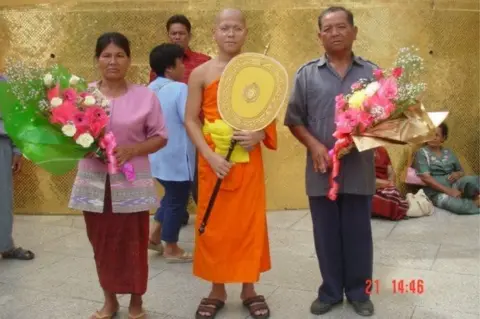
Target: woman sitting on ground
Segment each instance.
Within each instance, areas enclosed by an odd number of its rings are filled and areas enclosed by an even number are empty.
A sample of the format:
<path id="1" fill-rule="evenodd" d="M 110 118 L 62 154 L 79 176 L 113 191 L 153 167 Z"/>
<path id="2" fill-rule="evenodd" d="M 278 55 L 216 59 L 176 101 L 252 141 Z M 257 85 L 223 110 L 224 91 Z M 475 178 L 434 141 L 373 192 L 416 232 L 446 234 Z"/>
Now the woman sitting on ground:
<path id="1" fill-rule="evenodd" d="M 395 177 L 387 151 L 383 148 L 377 148 L 375 151 L 376 185 L 376 193 L 373 198 L 372 205 L 372 216 L 387 218 L 393 220 L 399 220 L 405 218 L 409 206 L 408 202 L 404 199 L 399 191 L 395 186 Z"/>
<path id="2" fill-rule="evenodd" d="M 443 147 L 444 142 L 448 136 L 448 128 L 446 124 L 442 123 L 436 130 L 436 137 L 422 148 L 418 150 L 415 156 L 415 167 L 417 174 L 427 186 L 424 190 L 426 195 L 430 198 L 435 206 L 457 214 L 480 214 L 480 197 L 479 193 L 480 185 L 480 176 L 465 176 L 461 165 L 452 150 Z"/>

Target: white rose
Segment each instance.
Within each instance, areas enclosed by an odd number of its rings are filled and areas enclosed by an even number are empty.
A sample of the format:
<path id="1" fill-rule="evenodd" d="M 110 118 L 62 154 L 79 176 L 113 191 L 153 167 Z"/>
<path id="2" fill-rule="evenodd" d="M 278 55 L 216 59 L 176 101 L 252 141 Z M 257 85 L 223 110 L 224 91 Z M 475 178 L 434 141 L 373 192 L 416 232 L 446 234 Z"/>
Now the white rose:
<path id="1" fill-rule="evenodd" d="M 52 75 L 53 74 L 48 73 L 44 76 L 43 81 L 45 86 L 50 87 L 52 86 L 54 79 Z"/>
<path id="2" fill-rule="evenodd" d="M 367 87 L 365 89 L 365 94 L 369 97 L 373 96 L 377 91 L 380 87 L 380 85 L 379 83 L 375 81 L 367 85 Z"/>
<path id="3" fill-rule="evenodd" d="M 57 107 L 61 105 L 62 105 L 63 101 L 62 99 L 58 97 L 54 97 L 50 102 L 51 106 L 53 107 Z"/>
<path id="4" fill-rule="evenodd" d="M 90 96 L 86 96 L 83 103 L 88 106 L 94 105 L 96 102 L 95 98 L 93 96 L 89 95 Z"/>
<path id="5" fill-rule="evenodd" d="M 94 141 L 94 138 L 88 133 L 83 133 L 77 138 L 76 143 L 80 145 L 85 148 L 87 148 L 91 146 Z"/>
<path id="6" fill-rule="evenodd" d="M 103 107 L 107 107 L 109 104 L 109 100 L 105 99 L 103 99 L 101 105 Z"/>
<path id="7" fill-rule="evenodd" d="M 63 134 L 70 137 L 74 136 L 77 130 L 75 126 L 72 124 L 67 124 L 63 126 L 62 129 Z"/>
<path id="8" fill-rule="evenodd" d="M 72 75 L 69 81 L 69 82 L 70 85 L 74 85 L 79 84 L 77 83 L 81 80 L 80 79 L 78 76 L 74 75 Z"/>

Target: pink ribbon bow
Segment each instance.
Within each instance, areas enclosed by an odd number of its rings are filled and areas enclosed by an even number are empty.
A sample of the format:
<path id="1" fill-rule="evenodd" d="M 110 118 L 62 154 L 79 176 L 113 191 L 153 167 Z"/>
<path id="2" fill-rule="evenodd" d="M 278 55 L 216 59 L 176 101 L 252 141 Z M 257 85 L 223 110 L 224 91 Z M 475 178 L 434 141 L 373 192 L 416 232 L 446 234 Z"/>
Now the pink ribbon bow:
<path id="1" fill-rule="evenodd" d="M 106 153 L 107 157 L 107 168 L 109 174 L 114 174 L 118 173 L 119 169 L 118 163 L 114 153 L 114 151 L 117 145 L 115 137 L 112 132 L 108 132 L 103 137 L 100 142 L 100 147 L 104 149 Z M 135 180 L 135 172 L 132 164 L 128 162 L 121 166 L 120 170 L 125 176 L 128 181 L 131 182 Z"/>

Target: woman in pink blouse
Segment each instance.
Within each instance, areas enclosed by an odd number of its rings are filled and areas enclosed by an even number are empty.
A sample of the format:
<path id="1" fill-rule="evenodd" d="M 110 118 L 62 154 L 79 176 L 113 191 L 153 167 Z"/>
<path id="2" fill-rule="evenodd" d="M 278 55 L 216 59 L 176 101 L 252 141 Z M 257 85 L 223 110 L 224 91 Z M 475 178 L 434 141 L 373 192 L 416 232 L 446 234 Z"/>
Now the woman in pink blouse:
<path id="1" fill-rule="evenodd" d="M 106 165 L 94 158 L 88 158 L 80 161 L 71 196 L 69 207 L 83 211 L 88 236 L 93 248 L 99 281 L 104 291 L 105 299 L 104 307 L 90 318 L 112 318 L 120 308 L 115 294 L 131 294 L 129 318 L 145 318 L 142 306 L 142 295 L 146 292 L 148 276 L 148 256 L 147 252 L 149 233 L 149 210 L 158 206 L 154 182 L 151 176 L 148 154 L 153 153 L 165 146 L 167 141 L 167 133 L 159 102 L 154 93 L 146 87 L 129 83 L 124 79 L 131 63 L 129 41 L 124 35 L 117 33 L 105 33 L 97 41 L 95 55 L 98 68 L 101 74 L 101 80 L 93 84 L 109 99 L 111 116 L 107 131 L 112 131 L 116 137 L 118 146 L 114 152 L 120 165 L 128 161 L 134 165 L 136 177 L 133 182 L 127 181 L 122 173 L 108 175 Z"/>

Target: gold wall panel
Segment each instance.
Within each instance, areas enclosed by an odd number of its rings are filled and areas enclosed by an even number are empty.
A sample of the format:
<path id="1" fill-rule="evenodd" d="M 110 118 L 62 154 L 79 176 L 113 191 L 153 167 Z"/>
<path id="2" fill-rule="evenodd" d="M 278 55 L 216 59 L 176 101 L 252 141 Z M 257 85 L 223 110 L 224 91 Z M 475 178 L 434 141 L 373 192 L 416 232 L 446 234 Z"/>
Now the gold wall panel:
<path id="1" fill-rule="evenodd" d="M 133 62 L 128 79 L 138 83 L 146 83 L 148 78 L 148 54 L 152 47 L 166 40 L 164 25 L 169 16 L 176 13 L 184 13 L 190 18 L 193 26 L 192 48 L 212 55 L 216 53 L 211 31 L 215 13 L 223 7 L 234 6 L 245 11 L 250 29 L 245 51 L 263 52 L 265 45 L 271 43 L 268 54 L 282 62 L 292 77 L 299 66 L 323 53 L 316 36 L 317 17 L 321 10 L 333 2 L 322 0 L 268 0 L 216 1 L 210 0 L 154 1 L 42 1 L 51 3 L 38 5 L 38 0 L 0 0 L 0 59 L 10 57 L 43 64 L 48 62 L 52 53 L 55 59 L 91 81 L 98 77 L 94 67 L 93 52 L 96 38 L 104 31 L 118 31 L 127 35 L 132 42 Z M 352 0 L 334 2 L 352 9 L 359 32 L 354 51 L 382 66 L 390 66 L 399 47 L 413 45 L 419 47 L 426 63 L 425 79 L 429 85 L 424 104 L 430 110 L 449 110 L 451 114 L 447 121 L 451 128 L 451 135 L 448 144 L 465 159 L 474 172 L 479 173 L 480 111 L 479 76 L 480 5 L 478 0 Z M 265 151 L 265 159 L 268 209 L 290 209 L 307 207 L 304 185 L 305 151 L 283 126 L 284 108 L 278 120 L 279 148 L 277 152 Z M 17 213 L 77 213 L 66 208 L 74 172 L 62 177 L 52 176 L 27 163 L 24 170 L 15 179 L 15 209 Z M 397 168 L 407 163 L 408 150 L 397 148 L 390 150 Z"/>

